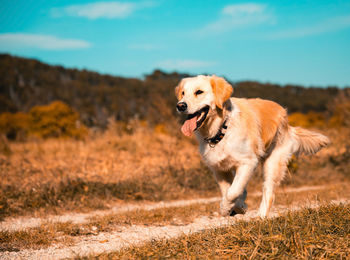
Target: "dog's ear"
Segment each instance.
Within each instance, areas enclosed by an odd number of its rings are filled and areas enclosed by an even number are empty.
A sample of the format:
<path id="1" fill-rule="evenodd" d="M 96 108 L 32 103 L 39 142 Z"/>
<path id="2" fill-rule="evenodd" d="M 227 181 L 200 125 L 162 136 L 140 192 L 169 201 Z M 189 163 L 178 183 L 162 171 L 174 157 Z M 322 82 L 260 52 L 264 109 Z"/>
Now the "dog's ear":
<path id="1" fill-rule="evenodd" d="M 210 81 L 215 98 L 215 102 L 217 107 L 221 109 L 223 109 L 223 104 L 224 104 L 226 100 L 230 98 L 232 93 L 233 93 L 233 89 L 232 87 L 224 78 L 216 76 L 217 75 L 213 75 L 210 77 Z"/>
<path id="2" fill-rule="evenodd" d="M 176 86 L 175 91 L 175 95 L 179 101 L 180 100 L 181 100 L 183 96 L 182 91 L 183 93 L 183 81 L 185 80 L 181 80 L 179 84 Z"/>

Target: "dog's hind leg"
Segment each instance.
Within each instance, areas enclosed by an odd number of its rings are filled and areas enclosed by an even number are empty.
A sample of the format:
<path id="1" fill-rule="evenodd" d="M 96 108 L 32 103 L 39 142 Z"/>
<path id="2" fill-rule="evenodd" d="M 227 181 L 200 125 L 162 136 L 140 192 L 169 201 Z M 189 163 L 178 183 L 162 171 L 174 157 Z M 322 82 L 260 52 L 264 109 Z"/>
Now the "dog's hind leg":
<path id="1" fill-rule="evenodd" d="M 264 163 L 263 170 L 264 177 L 263 192 L 262 200 L 260 205 L 259 214 L 262 217 L 266 217 L 268 214 L 271 207 L 273 203 L 274 197 L 274 190 L 276 186 L 278 186 L 284 177 L 287 170 L 287 164 L 292 155 L 292 151 L 293 145 L 291 141 L 286 138 L 283 143 L 276 146 L 270 155 Z"/>

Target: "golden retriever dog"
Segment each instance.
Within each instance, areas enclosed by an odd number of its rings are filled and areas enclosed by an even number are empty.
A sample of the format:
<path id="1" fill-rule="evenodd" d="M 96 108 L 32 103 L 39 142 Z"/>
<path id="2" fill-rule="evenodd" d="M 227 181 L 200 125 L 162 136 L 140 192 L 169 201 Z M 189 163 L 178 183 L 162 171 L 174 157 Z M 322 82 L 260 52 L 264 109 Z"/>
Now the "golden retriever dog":
<path id="1" fill-rule="evenodd" d="M 263 195 L 259 211 L 261 217 L 267 216 L 273 202 L 275 188 L 283 178 L 287 170 L 287 163 L 293 154 L 298 153 L 313 154 L 329 143 L 329 139 L 324 135 L 298 127 L 288 125 L 287 111 L 276 103 L 271 101 L 259 99 L 231 98 L 233 87 L 222 77 L 200 75 L 195 77 L 183 78 L 174 91 L 178 100 L 177 107 L 178 112 L 187 116 L 181 129 L 184 135 L 191 136 L 194 132 L 199 142 L 199 148 L 203 161 L 213 172 L 222 194 L 220 209 L 221 214 L 225 216 L 245 213 L 247 209 L 245 201 L 247 195 L 246 186 L 258 165 L 262 162 L 264 176 Z"/>

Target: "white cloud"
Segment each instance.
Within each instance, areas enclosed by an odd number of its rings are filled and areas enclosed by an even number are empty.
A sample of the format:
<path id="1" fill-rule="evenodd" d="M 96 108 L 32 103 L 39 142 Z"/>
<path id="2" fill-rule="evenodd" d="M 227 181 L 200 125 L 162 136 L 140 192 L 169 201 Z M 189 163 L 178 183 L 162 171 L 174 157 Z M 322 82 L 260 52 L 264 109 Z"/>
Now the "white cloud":
<path id="1" fill-rule="evenodd" d="M 141 2 L 136 4 L 129 2 L 120 2 L 115 1 L 111 2 L 97 2 L 85 4 L 77 5 L 72 5 L 61 8 L 55 8 L 51 9 L 52 16 L 57 17 L 65 16 L 65 15 L 78 17 L 82 17 L 90 19 L 97 19 L 101 18 L 114 19 L 119 18 L 119 19 L 127 17 L 131 15 L 135 10 L 147 7 L 153 6 L 153 2 Z"/>
<path id="2" fill-rule="evenodd" d="M 266 10 L 266 5 L 260 4 L 250 3 L 246 3 L 248 4 L 234 4 L 226 6 L 223 8 L 222 13 L 228 15 L 234 16 L 244 14 L 254 14 L 264 12 L 265 8 Z"/>
<path id="3" fill-rule="evenodd" d="M 264 23 L 273 21 L 273 15 L 268 11 L 267 6 L 263 4 L 251 3 L 246 3 L 244 4 L 236 4 L 228 5 L 223 8 L 219 19 L 211 23 L 206 26 L 200 31 L 202 34 L 209 33 L 221 33 L 235 29 Z"/>
<path id="4" fill-rule="evenodd" d="M 268 35 L 268 39 L 284 39 L 299 38 L 316 35 L 322 34 L 326 33 L 341 30 L 350 27 L 350 15 L 346 16 L 340 16 L 328 19 L 324 21 L 320 22 L 316 24 L 298 28 L 287 29 L 282 31 L 272 33 L 272 34 Z"/>
<path id="5" fill-rule="evenodd" d="M 215 62 L 211 62 L 198 60 L 184 59 L 186 60 L 165 60 L 157 63 L 156 66 L 162 69 L 174 70 L 175 69 L 188 69 L 201 68 L 210 66 L 215 65 Z"/>
<path id="6" fill-rule="evenodd" d="M 64 39 L 49 35 L 38 34 L 18 33 L 4 33 L 0 35 L 0 49 L 6 51 L 18 48 L 33 48 L 53 50 L 72 49 L 77 49 L 88 48 L 92 45 L 88 42 L 83 40 L 71 39 Z"/>

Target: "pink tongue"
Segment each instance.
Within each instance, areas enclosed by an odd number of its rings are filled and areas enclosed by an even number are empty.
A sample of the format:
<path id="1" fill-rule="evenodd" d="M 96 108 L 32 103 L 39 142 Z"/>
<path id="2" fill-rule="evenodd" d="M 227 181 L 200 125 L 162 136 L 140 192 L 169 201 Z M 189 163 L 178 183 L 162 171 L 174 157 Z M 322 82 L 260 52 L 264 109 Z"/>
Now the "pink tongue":
<path id="1" fill-rule="evenodd" d="M 193 132 L 196 128 L 197 124 L 196 121 L 197 123 L 197 116 L 194 117 L 190 119 L 186 120 L 181 128 L 182 133 L 186 136 L 191 136 Z"/>

